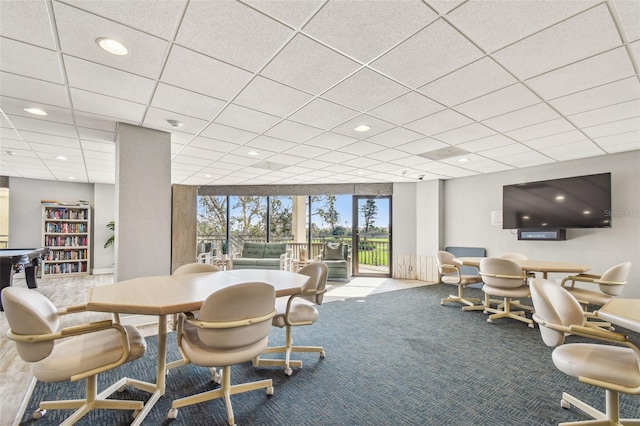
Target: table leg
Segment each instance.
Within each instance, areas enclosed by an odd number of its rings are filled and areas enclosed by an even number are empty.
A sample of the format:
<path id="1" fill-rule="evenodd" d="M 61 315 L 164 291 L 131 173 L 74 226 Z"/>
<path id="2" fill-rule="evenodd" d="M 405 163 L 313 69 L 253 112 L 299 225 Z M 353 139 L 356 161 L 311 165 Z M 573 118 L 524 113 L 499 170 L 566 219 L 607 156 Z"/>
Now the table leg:
<path id="1" fill-rule="evenodd" d="M 131 424 L 133 426 L 140 425 L 151 410 L 160 397 L 164 395 L 165 391 L 166 363 L 167 322 L 167 315 L 161 315 L 158 319 L 158 340 L 157 363 L 157 372 L 156 383 L 153 390 L 153 393 L 139 414 Z"/>

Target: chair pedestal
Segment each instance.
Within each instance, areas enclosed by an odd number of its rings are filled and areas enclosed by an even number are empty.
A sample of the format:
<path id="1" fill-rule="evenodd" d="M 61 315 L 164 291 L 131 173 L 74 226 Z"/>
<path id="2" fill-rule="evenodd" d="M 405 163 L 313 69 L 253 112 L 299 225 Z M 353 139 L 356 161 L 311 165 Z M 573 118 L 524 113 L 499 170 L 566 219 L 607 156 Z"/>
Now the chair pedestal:
<path id="1" fill-rule="evenodd" d="M 290 360 L 291 352 L 312 352 L 319 353 L 321 359 L 325 357 L 325 353 L 322 347 L 312 346 L 294 346 L 293 343 L 291 326 L 286 326 L 286 341 L 285 346 L 269 347 L 262 354 L 271 353 L 285 353 L 285 359 L 268 359 L 257 357 L 253 359 L 252 363 L 254 367 L 265 366 L 284 366 L 284 373 L 289 376 L 293 373 L 291 367 L 301 368 L 303 364 L 301 360 Z"/>
<path id="2" fill-rule="evenodd" d="M 606 414 L 600 411 L 571 395 L 563 392 L 561 404 L 563 408 L 568 408 L 572 405 L 579 410 L 594 418 L 594 420 L 581 421 L 560 423 L 559 426 L 599 425 L 608 426 L 616 426 L 621 424 L 627 426 L 640 425 L 640 419 L 619 419 L 619 392 L 611 390 L 606 390 Z"/>
<path id="3" fill-rule="evenodd" d="M 526 318 L 524 310 L 518 311 L 512 311 L 511 308 L 514 307 L 527 310 L 531 310 L 531 307 L 511 301 L 511 297 L 504 297 L 504 301 L 502 304 L 502 309 L 498 308 L 492 308 L 489 306 L 485 306 L 484 311 L 485 314 L 492 313 L 487 320 L 487 322 L 492 323 L 494 319 L 505 318 L 511 318 L 526 323 L 530 328 L 534 328 L 534 323 L 532 319 Z"/>
<path id="4" fill-rule="evenodd" d="M 448 302 L 454 302 L 461 303 L 465 305 L 461 310 L 479 310 L 484 307 L 480 304 L 481 300 L 478 298 L 464 298 L 464 286 L 458 284 L 458 296 L 450 295 L 446 298 L 441 299 L 441 306 Z"/>
<path id="5" fill-rule="evenodd" d="M 73 425 L 89 412 L 96 409 L 107 409 L 134 410 L 134 418 L 143 407 L 143 401 L 120 400 L 108 399 L 113 393 L 127 385 L 132 385 L 126 378 L 120 380 L 109 387 L 99 394 L 97 394 L 97 377 L 94 375 L 86 378 L 86 399 L 47 401 L 43 401 L 39 403 L 39 408 L 34 414 L 34 418 L 39 418 L 46 413 L 47 410 L 58 409 L 75 409 L 77 410 L 62 423 L 61 426 Z"/>

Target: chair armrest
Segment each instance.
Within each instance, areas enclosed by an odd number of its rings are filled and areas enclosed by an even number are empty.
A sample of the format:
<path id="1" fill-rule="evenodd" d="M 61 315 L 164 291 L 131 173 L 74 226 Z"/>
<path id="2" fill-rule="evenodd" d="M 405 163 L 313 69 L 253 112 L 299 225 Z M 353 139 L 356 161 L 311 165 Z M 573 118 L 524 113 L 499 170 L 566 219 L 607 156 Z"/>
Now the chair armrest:
<path id="1" fill-rule="evenodd" d="M 221 329 L 234 328 L 238 327 L 245 326 L 257 323 L 273 318 L 276 314 L 276 310 L 274 308 L 270 313 L 257 317 L 233 321 L 208 322 L 208 321 L 195 320 L 187 319 L 186 322 L 190 323 L 196 327 L 204 329 Z"/>
<path id="2" fill-rule="evenodd" d="M 309 325 L 313 323 L 311 321 L 295 322 L 290 320 L 289 316 L 291 308 L 292 303 L 295 298 L 313 296 L 317 296 L 326 293 L 327 289 L 326 288 L 322 290 L 316 290 L 308 291 L 295 295 L 290 296 L 288 300 L 284 316 L 284 321 L 286 325 L 290 326 Z"/>
<path id="3" fill-rule="evenodd" d="M 627 283 L 627 281 L 608 281 L 597 279 L 596 279 L 591 282 L 601 285 L 623 285 Z"/>
<path id="4" fill-rule="evenodd" d="M 66 315 L 75 313 L 84 312 L 88 309 L 86 309 L 86 304 L 83 305 L 76 305 L 63 308 L 57 311 L 58 316 L 59 315 Z"/>
<path id="5" fill-rule="evenodd" d="M 529 275 L 510 275 L 496 274 L 483 272 L 479 272 L 479 275 L 497 278 L 512 279 L 522 279 L 523 281 L 527 279 Z"/>

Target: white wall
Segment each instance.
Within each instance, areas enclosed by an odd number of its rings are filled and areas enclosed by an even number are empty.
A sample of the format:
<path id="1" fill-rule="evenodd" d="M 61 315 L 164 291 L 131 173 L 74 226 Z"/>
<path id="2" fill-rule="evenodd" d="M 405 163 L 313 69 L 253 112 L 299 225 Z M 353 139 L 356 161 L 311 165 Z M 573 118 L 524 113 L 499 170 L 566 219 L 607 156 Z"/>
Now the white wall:
<path id="1" fill-rule="evenodd" d="M 602 157 L 598 157 L 515 170 L 456 179 L 445 181 L 444 201 L 445 215 L 445 234 L 444 246 L 470 246 L 486 248 L 489 256 L 498 255 L 504 251 L 526 253 L 531 259 L 567 261 L 592 265 L 592 273 L 601 273 L 610 267 L 625 260 L 632 261 L 632 268 L 627 285 L 622 295 L 626 297 L 640 297 L 640 150 Z M 503 230 L 500 225 L 491 225 L 490 216 L 492 211 L 502 209 L 502 186 L 521 182 L 543 180 L 600 173 L 612 172 L 612 208 L 614 215 L 611 229 L 567 229 L 567 241 L 518 241 L 515 231 Z M 550 274 L 549 279 L 561 278 L 561 274 Z"/>
<path id="2" fill-rule="evenodd" d="M 93 214 L 94 224 L 94 230 L 93 239 L 94 243 L 93 258 L 93 264 L 94 274 L 109 273 L 113 273 L 114 267 L 114 245 L 104 249 L 104 244 L 114 233 L 105 226 L 111 221 L 114 221 L 116 216 L 115 199 L 115 185 L 99 184 L 95 184 L 94 189 L 94 198 L 95 202 Z"/>
<path id="3" fill-rule="evenodd" d="M 416 243 L 417 235 L 414 224 L 416 223 L 416 185 L 413 183 L 395 183 L 393 187 L 392 212 L 392 233 L 393 255 L 416 255 Z"/>

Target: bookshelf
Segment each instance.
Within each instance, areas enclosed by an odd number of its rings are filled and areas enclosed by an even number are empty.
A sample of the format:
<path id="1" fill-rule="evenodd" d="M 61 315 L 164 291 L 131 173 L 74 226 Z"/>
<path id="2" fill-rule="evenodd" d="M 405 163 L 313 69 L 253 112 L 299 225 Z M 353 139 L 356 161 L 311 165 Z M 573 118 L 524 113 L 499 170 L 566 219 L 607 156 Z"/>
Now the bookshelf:
<path id="1" fill-rule="evenodd" d="M 55 203 L 42 204 L 42 246 L 50 249 L 48 256 L 44 258 L 41 267 L 41 277 L 65 276 L 74 275 L 85 275 L 90 273 L 90 238 L 91 216 L 91 206 L 87 204 L 69 205 Z"/>

